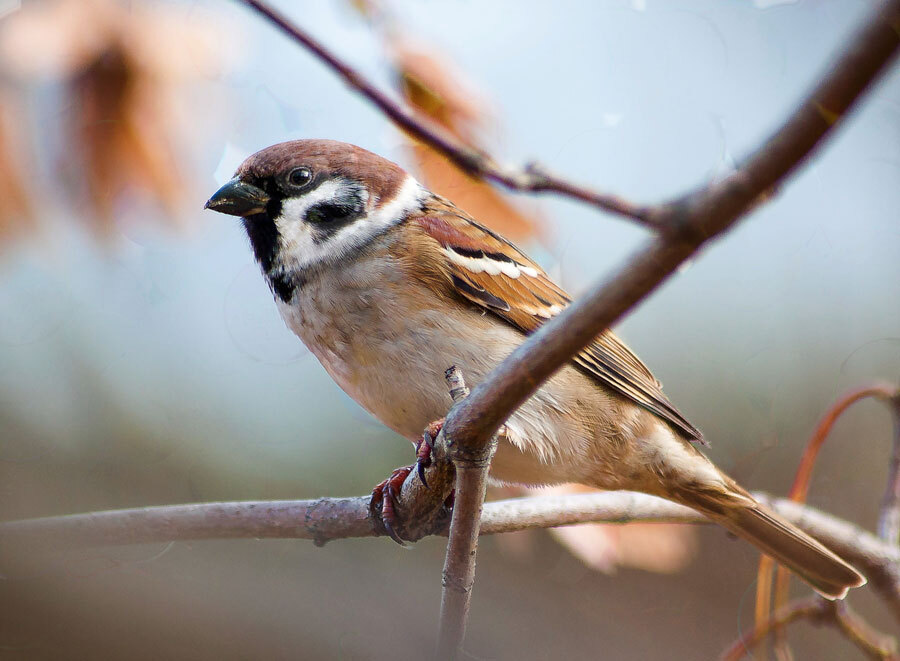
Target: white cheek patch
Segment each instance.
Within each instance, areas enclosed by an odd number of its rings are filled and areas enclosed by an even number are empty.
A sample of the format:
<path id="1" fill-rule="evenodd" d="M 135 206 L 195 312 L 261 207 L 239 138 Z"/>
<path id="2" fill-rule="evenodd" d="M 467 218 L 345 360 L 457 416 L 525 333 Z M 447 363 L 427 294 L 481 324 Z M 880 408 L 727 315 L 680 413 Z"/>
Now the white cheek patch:
<path id="1" fill-rule="evenodd" d="M 366 239 L 379 234 L 385 229 L 400 222 L 409 212 L 421 207 L 422 199 L 426 192 L 424 188 L 411 176 L 407 176 L 394 197 L 389 203 L 370 212 L 365 222 L 366 226 L 363 231 Z M 347 230 L 353 229 L 351 225 Z"/>
<path id="2" fill-rule="evenodd" d="M 513 279 L 518 279 L 522 274 L 534 278 L 538 277 L 538 271 L 534 268 L 511 261 L 494 259 L 486 255 L 479 257 L 472 257 L 460 254 L 450 248 L 443 248 L 444 252 L 452 262 L 475 274 L 484 272 L 490 275 L 496 275 L 503 274 Z"/>
<path id="3" fill-rule="evenodd" d="M 281 215 L 274 220 L 280 236 L 280 265 L 282 270 L 301 269 L 322 263 L 337 261 L 349 253 L 363 246 L 390 226 L 401 222 L 408 212 L 420 206 L 424 190 L 418 182 L 408 175 L 390 203 L 374 209 L 378 199 L 370 199 L 363 188 L 364 200 L 369 212 L 353 222 L 343 227 L 324 240 L 317 240 L 316 229 L 305 219 L 311 207 L 340 198 L 347 187 L 359 185 L 344 179 L 336 179 L 323 182 L 318 188 L 303 196 L 283 200 Z"/>
<path id="4" fill-rule="evenodd" d="M 338 196 L 340 190 L 346 182 L 336 179 L 326 181 L 309 193 L 300 197 L 288 198 L 283 201 L 281 213 L 274 221 L 280 237 L 282 263 L 301 266 L 314 262 L 322 247 L 315 244 L 313 228 L 304 220 L 310 208 L 320 203 L 329 201 Z"/>

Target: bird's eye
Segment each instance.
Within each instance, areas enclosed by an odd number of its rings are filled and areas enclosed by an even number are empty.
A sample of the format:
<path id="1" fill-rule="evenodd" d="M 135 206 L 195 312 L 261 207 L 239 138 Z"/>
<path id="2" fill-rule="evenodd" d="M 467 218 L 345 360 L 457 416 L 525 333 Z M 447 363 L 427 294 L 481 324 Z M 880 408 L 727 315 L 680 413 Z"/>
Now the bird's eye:
<path id="1" fill-rule="evenodd" d="M 311 172 L 308 168 L 300 167 L 291 171 L 288 176 L 288 180 L 291 185 L 298 188 L 302 188 L 311 182 L 313 177 Z"/>

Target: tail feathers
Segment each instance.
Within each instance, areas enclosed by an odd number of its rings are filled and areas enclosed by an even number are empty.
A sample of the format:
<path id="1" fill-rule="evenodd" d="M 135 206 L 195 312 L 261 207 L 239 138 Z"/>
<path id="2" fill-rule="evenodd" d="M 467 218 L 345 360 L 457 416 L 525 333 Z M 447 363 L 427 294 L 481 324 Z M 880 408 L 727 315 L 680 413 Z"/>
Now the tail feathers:
<path id="1" fill-rule="evenodd" d="M 867 580 L 857 570 L 819 542 L 776 514 L 766 509 L 748 496 L 750 503 L 723 507 L 721 501 L 713 507 L 704 507 L 698 503 L 694 505 L 732 532 L 748 541 L 786 567 L 828 599 L 842 599 L 850 588 L 862 586 Z"/>

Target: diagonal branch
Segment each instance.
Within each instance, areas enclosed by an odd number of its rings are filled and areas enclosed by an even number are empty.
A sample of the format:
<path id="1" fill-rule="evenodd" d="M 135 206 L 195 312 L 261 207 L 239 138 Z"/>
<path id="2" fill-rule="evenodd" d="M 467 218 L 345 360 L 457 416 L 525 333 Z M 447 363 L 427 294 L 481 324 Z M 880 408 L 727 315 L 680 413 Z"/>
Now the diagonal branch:
<path id="1" fill-rule="evenodd" d="M 847 46 L 837 62 L 779 130 L 728 177 L 657 209 L 656 213 L 671 230 L 654 239 L 611 276 L 535 332 L 473 390 L 472 395 L 451 411 L 444 432 L 460 444 L 473 447 L 485 444 L 506 418 L 561 366 L 661 284 L 705 243 L 727 230 L 798 167 L 826 137 L 897 52 L 900 41 L 896 26 L 900 20 L 900 0 L 890 0 L 881 6 Z"/>
<path id="2" fill-rule="evenodd" d="M 256 11 L 312 53 L 333 70 L 352 88 L 356 90 L 370 101 L 399 127 L 413 137 L 432 146 L 469 175 L 486 179 L 512 190 L 527 192 L 551 192 L 582 201 L 599 209 L 622 216 L 651 229 L 660 229 L 649 208 L 634 204 L 616 196 L 599 192 L 551 174 L 538 165 L 530 164 L 520 168 L 502 167 L 493 157 L 484 151 L 473 149 L 433 123 L 423 120 L 388 95 L 306 32 L 291 22 L 279 12 L 261 0 L 238 0 Z"/>

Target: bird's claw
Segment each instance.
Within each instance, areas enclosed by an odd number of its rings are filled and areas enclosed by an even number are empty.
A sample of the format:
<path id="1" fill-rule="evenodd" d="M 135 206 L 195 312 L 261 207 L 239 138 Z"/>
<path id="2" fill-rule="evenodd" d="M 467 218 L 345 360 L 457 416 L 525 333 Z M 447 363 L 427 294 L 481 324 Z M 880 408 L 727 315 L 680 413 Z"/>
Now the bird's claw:
<path id="1" fill-rule="evenodd" d="M 373 488 L 371 506 L 375 510 L 380 500 L 381 510 L 381 516 L 384 527 L 390 537 L 401 546 L 405 546 L 403 539 L 397 534 L 396 529 L 398 522 L 395 507 L 395 503 L 400 487 L 411 472 L 414 465 L 394 469 L 390 477 L 380 483 Z"/>
<path id="2" fill-rule="evenodd" d="M 414 468 L 423 485 L 428 488 L 424 470 L 432 464 L 431 455 L 435 440 L 444 425 L 444 418 L 429 424 L 426 428 L 421 439 L 416 446 L 416 464 L 399 468 L 393 471 L 390 477 L 375 486 L 372 493 L 371 507 L 374 512 L 380 504 L 382 522 L 386 531 L 391 538 L 400 545 L 405 546 L 404 541 L 396 531 L 398 522 L 395 506 L 397 497 L 404 482 Z"/>
<path id="3" fill-rule="evenodd" d="M 429 424 L 424 431 L 422 438 L 416 446 L 416 468 L 418 476 L 425 487 L 428 488 L 428 484 L 425 476 L 425 469 L 431 465 L 432 461 L 431 456 L 435 441 L 444 424 L 444 418 Z"/>

